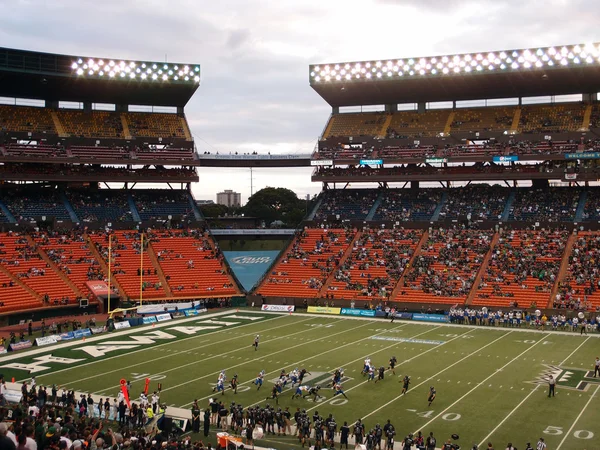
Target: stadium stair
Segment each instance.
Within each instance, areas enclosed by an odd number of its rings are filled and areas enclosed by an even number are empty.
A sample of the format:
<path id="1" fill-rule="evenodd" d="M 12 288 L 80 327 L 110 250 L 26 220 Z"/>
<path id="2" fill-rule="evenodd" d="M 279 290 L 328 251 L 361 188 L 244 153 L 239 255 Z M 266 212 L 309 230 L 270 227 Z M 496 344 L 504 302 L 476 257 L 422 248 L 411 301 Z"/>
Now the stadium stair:
<path id="1" fill-rule="evenodd" d="M 433 214 L 431 218 L 432 223 L 433 222 L 439 221 L 439 217 L 444 205 L 446 202 L 448 197 L 448 193 L 447 192 L 443 192 L 442 197 Z"/>
<path id="2" fill-rule="evenodd" d="M 68 137 L 56 112 L 57 111 L 50 111 L 50 114 L 54 125 L 59 136 L 60 137 Z"/>
<path id="3" fill-rule="evenodd" d="M 483 276 L 486 272 L 491 257 L 500 238 L 500 234 L 497 232 L 494 234 L 490 243 L 490 248 L 483 261 L 478 271 L 472 286 L 471 290 L 468 295 L 465 304 L 469 306 L 476 295 Z"/>
<path id="4" fill-rule="evenodd" d="M 132 138 L 126 116 L 123 112 L 120 115 L 121 123 L 123 130 L 123 134 L 125 138 L 125 139 L 129 140 L 133 139 Z"/>
<path id="5" fill-rule="evenodd" d="M 507 222 L 509 219 L 511 209 L 513 204 L 516 197 L 516 191 L 512 190 L 509 195 L 506 202 L 504 210 L 501 217 L 502 222 Z"/>
<path id="6" fill-rule="evenodd" d="M 520 121 L 521 113 L 522 111 L 520 107 L 519 108 L 515 108 L 515 112 L 513 118 L 510 130 L 511 135 L 512 134 L 516 134 L 518 131 Z"/>
<path id="7" fill-rule="evenodd" d="M 62 270 L 57 266 L 34 240 L 31 236 L 27 235 L 26 239 L 30 246 L 36 250 L 39 255 L 46 264 L 48 268 L 55 272 L 58 276 L 58 277 L 62 279 L 66 285 L 70 287 L 77 296 L 81 298 L 86 298 L 82 291 L 74 284 Z"/>
<path id="8" fill-rule="evenodd" d="M 333 280 L 338 269 L 343 266 L 343 265 L 350 256 L 355 245 L 357 241 L 362 235 L 363 233 L 360 231 L 354 234 L 354 236 L 351 242 L 348 246 L 344 254 L 340 259 L 339 263 L 335 269 L 331 271 L 331 272 L 319 291 L 317 298 L 323 298 L 328 292 L 329 287 Z"/>
<path id="9" fill-rule="evenodd" d="M 237 277 L 233 276 L 233 271 L 229 265 L 225 257 L 224 257 L 221 252 L 221 256 L 217 259 L 224 265 L 226 269 L 226 275 L 228 279 L 233 285 L 237 293 L 241 292 L 242 286 Z M 213 236 L 209 230 L 208 235 L 209 236 L 208 243 L 210 248 L 214 251 L 220 250 L 217 243 Z"/>
<path id="10" fill-rule="evenodd" d="M 191 193 L 188 193 L 188 199 L 195 218 L 198 221 L 204 220 L 202 214 L 195 201 Z"/>
<path id="11" fill-rule="evenodd" d="M 587 104 L 584 114 L 583 118 L 581 131 L 589 131 L 590 122 L 592 111 L 592 104 L 588 105 Z"/>
<path id="12" fill-rule="evenodd" d="M 80 221 L 73 208 L 69 201 L 64 192 L 62 192 L 61 191 L 60 198 L 64 205 L 68 213 L 70 218 L 73 223 L 79 223 Z"/>
<path id="13" fill-rule="evenodd" d="M 378 135 L 384 137 L 387 136 L 387 131 L 391 123 L 393 116 L 392 114 L 388 114 L 386 117 L 386 119 Z"/>
<path id="14" fill-rule="evenodd" d="M 133 198 L 130 193 L 127 198 L 128 202 L 132 215 L 133 220 L 137 222 L 141 222 L 141 218 L 138 211 Z"/>
<path id="15" fill-rule="evenodd" d="M 577 223 L 579 223 L 583 220 L 583 216 L 587 199 L 587 194 L 588 194 L 586 190 L 583 190 L 580 195 L 574 221 Z"/>
<path id="16" fill-rule="evenodd" d="M 546 307 L 551 308 L 553 305 L 553 300 L 558 292 L 561 283 L 565 279 L 569 269 L 570 258 L 577 236 L 574 232 L 569 237 L 566 243 L 561 262 L 558 274 L 557 275 Z"/>
<path id="17" fill-rule="evenodd" d="M 151 242 L 148 242 L 147 247 L 147 253 L 153 265 L 157 270 L 157 274 L 160 281 L 168 297 L 173 297 L 173 292 L 166 278 L 156 254 L 155 250 L 152 246 Z"/>
<path id="18" fill-rule="evenodd" d="M 332 128 L 333 127 L 334 119 L 335 116 L 332 114 L 329 119 L 325 129 L 321 137 L 321 139 L 325 139 L 328 138 Z"/>
<path id="19" fill-rule="evenodd" d="M 399 280 L 391 293 L 390 298 L 393 301 L 398 297 L 402 289 L 405 285 L 405 275 L 413 264 L 416 258 L 417 258 L 424 243 L 426 243 L 429 237 L 429 233 L 425 230 L 415 249 Z"/>
<path id="20" fill-rule="evenodd" d="M 182 123 L 182 128 L 186 138 L 186 140 L 191 141 L 192 141 L 192 137 L 187 121 L 185 117 L 180 117 L 181 125 Z"/>
<path id="21" fill-rule="evenodd" d="M 370 221 L 374 219 L 373 218 L 376 212 L 382 201 L 384 192 L 385 191 L 381 190 L 378 195 L 373 205 L 370 210 L 365 219 L 366 221 Z"/>
<path id="22" fill-rule="evenodd" d="M 273 270 L 281 261 L 286 255 L 290 253 L 297 238 L 298 229 L 295 234 L 289 239 L 285 247 L 273 261 L 269 267 L 260 279 L 255 285 L 251 292 L 258 295 L 257 292 L 263 284 L 265 280 Z M 241 283 L 237 284 L 241 287 Z"/>
<path id="23" fill-rule="evenodd" d="M 96 246 L 90 236 L 86 233 L 84 234 L 84 238 L 92 255 L 99 263 L 101 267 L 104 274 L 108 274 L 109 272 L 108 265 L 98 250 Z M 111 276 L 111 287 L 116 287 L 118 291 L 119 295 L 122 300 L 126 299 L 127 297 L 124 290 L 118 281 L 115 276 Z"/>
<path id="24" fill-rule="evenodd" d="M 451 111 L 449 115 L 448 116 L 443 132 L 444 134 L 444 136 L 448 136 L 450 133 L 452 124 L 454 120 L 455 115 L 455 111 Z"/>
<path id="25" fill-rule="evenodd" d="M 325 195 L 321 194 L 318 199 L 315 205 L 307 217 L 307 220 L 313 220 L 323 201 L 324 196 Z"/>
<path id="26" fill-rule="evenodd" d="M 15 223 L 17 222 L 14 216 L 10 211 L 3 201 L 0 201 L 0 209 L 4 215 L 5 215 L 9 222 L 10 223 Z"/>

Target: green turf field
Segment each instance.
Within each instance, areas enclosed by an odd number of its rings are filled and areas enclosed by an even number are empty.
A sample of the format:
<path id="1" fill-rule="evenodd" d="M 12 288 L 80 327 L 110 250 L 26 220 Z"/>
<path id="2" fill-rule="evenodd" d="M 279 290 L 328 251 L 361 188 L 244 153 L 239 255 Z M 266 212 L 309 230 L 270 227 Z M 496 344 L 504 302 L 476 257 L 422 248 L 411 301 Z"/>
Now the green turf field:
<path id="1" fill-rule="evenodd" d="M 362 418 L 368 429 L 390 418 L 396 428 L 398 440 L 411 431 L 435 432 L 439 443 L 454 433 L 459 434 L 463 449 L 490 441 L 498 448 L 504 448 L 509 441 L 520 449 L 544 436 L 550 450 L 586 449 L 599 448 L 600 428 L 599 396 L 600 379 L 590 378 L 594 359 L 600 352 L 598 337 L 575 334 L 524 331 L 516 329 L 431 325 L 375 319 L 369 320 L 295 314 L 291 316 L 243 311 L 222 315 L 211 320 L 200 316 L 182 322 L 169 322 L 162 326 L 132 329 L 128 335 L 74 342 L 72 347 L 55 350 L 48 348 L 38 355 L 0 362 L 1 371 L 9 378 L 13 376 L 20 380 L 30 377 L 27 369 L 35 368 L 38 384 L 56 384 L 77 390 L 115 396 L 122 377 L 133 381 L 133 392 L 142 391 L 145 377 L 152 378 L 151 390 L 159 381 L 163 387 L 161 400 L 169 405 L 188 408 L 196 397 L 203 406 L 213 395 L 212 388 L 220 371 L 225 369 L 229 379 L 237 372 L 241 383 L 239 393 L 226 392 L 222 399 L 228 403 L 233 400 L 245 406 L 264 403 L 274 380 L 282 369 L 305 368 L 313 374 L 309 384 L 327 384 L 333 369 L 345 368 L 344 388 L 349 399 L 332 398 L 332 390 L 321 389 L 325 399 L 318 402 L 291 398 L 292 391 L 285 390 L 278 403 L 281 407 L 317 409 L 322 416 L 333 413 L 339 425 Z M 393 354 L 398 360 L 395 377 L 388 371 L 382 383 L 367 382 L 360 373 L 364 359 L 369 356 L 376 366 L 386 365 Z M 272 437 L 264 446 L 295 448 L 298 444 L 290 437 Z M 558 379 L 556 398 L 548 398 L 545 377 L 552 372 Z M 410 374 L 412 384 L 408 394 L 401 397 L 400 375 Z M 259 392 L 252 383 L 260 369 L 267 372 L 265 385 Z M 429 409 L 427 402 L 428 389 L 434 385 L 438 396 Z M 252 347 L 253 336 L 260 333 L 261 343 L 257 352 Z"/>

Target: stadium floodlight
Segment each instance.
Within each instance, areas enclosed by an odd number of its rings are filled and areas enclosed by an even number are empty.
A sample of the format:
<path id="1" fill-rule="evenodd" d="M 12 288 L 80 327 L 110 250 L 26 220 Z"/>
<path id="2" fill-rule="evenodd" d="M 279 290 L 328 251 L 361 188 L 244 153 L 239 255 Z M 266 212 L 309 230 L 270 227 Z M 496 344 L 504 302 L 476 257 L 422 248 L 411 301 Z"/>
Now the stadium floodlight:
<path id="1" fill-rule="evenodd" d="M 499 69 L 511 71 L 540 70 L 551 67 L 575 65 L 584 63 L 589 64 L 600 64 L 600 44 L 596 43 L 579 44 L 557 47 L 538 47 L 526 49 L 481 53 L 474 53 L 445 55 L 433 57 L 405 58 L 390 60 L 381 60 L 341 63 L 335 63 L 323 65 L 312 65 L 309 70 L 311 82 L 330 82 L 366 79 L 374 81 L 386 75 L 385 80 L 392 80 L 406 74 L 413 75 L 417 73 L 423 76 L 438 76 L 482 73 Z M 355 77 L 345 77 L 346 72 L 340 70 L 341 66 L 347 69 Z"/>
<path id="2" fill-rule="evenodd" d="M 140 79 L 145 80 L 150 78 L 155 80 L 160 79 L 167 82 L 175 82 L 182 83 L 187 82 L 200 83 L 200 66 L 192 66 L 191 69 L 189 65 L 149 62 L 142 62 L 127 60 L 109 60 L 94 58 L 75 57 L 70 66 L 73 74 L 92 78 L 107 75 L 111 78 L 117 78 Z M 191 75 L 183 78 L 184 74 Z M 184 70 L 180 70 L 179 67 L 184 67 Z"/>

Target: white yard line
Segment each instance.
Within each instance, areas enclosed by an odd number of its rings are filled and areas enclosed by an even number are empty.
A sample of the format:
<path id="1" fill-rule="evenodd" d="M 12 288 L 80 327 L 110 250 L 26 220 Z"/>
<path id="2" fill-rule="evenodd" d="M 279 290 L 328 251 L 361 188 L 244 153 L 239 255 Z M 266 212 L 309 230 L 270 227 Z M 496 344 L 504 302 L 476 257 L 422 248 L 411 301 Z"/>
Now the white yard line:
<path id="1" fill-rule="evenodd" d="M 213 375 L 218 375 L 221 370 L 227 370 L 262 359 L 266 356 L 263 353 L 260 357 L 245 361 L 210 374 L 194 379 L 189 380 L 183 383 L 161 390 L 164 392 L 175 388 L 201 379 Z M 189 363 L 154 373 L 153 375 L 159 375 L 182 369 L 186 367 L 198 365 L 199 361 L 197 359 Z M 219 358 L 232 353 L 240 352 L 243 348 L 238 348 L 231 351 L 214 355 L 213 356 L 200 358 L 202 362 L 205 362 L 212 359 Z M 301 346 L 314 341 L 307 341 L 300 344 L 275 352 L 267 354 L 270 356 Z M 354 330 L 357 328 L 352 328 L 333 334 L 331 334 L 315 340 L 316 341 L 328 338 L 340 334 L 349 332 Z M 120 388 L 120 385 L 116 385 L 96 391 L 95 393 L 102 392 L 108 389 Z M 297 332 L 287 335 L 286 337 L 293 336 L 299 334 L 306 333 L 306 328 Z M 263 341 L 261 345 L 270 342 L 282 339 L 279 337 L 277 338 Z M 143 382 L 143 379 L 132 380 L 132 384 L 136 382 Z M 345 319 L 340 319 L 337 323 L 342 323 Z M 244 349 L 249 348 L 244 345 Z M 289 324 L 282 326 L 291 326 Z M 271 327 L 267 332 L 273 329 Z M 306 320 L 313 320 L 311 318 Z M 303 321 L 296 323 L 302 323 Z M 367 324 L 361 325 L 366 326 Z"/>
<path id="2" fill-rule="evenodd" d="M 506 333 L 502 334 L 501 336 L 480 348 L 470 353 L 466 356 L 456 361 L 439 372 L 436 372 L 433 376 L 426 379 L 412 388 L 409 392 L 413 391 L 420 386 L 426 383 L 440 374 L 453 367 L 463 361 L 469 358 L 474 354 L 482 350 L 509 335 L 513 331 Z M 364 416 L 362 418 L 367 418 L 383 409 L 393 403 L 399 399 L 404 395 L 400 394 L 388 402 Z M 457 339 L 468 333 L 464 333 L 464 334 L 453 339 Z"/>
<path id="3" fill-rule="evenodd" d="M 573 430 L 573 429 L 590 404 L 594 398 L 596 394 L 600 388 L 600 385 L 596 387 L 596 388 L 573 423 L 569 429 L 565 434 L 563 438 L 557 447 L 556 450 L 560 450 L 562 446 L 566 439 L 570 437 Z"/>
<path id="4" fill-rule="evenodd" d="M 189 338 L 178 339 L 149 347 L 142 348 L 138 350 L 133 351 L 116 355 L 106 358 L 95 360 L 76 366 L 78 368 L 100 363 L 122 357 L 128 357 L 129 355 L 162 347 L 178 344 L 185 341 L 194 339 L 203 338 L 207 336 L 229 331 L 228 327 L 199 335 L 187 337 Z M 73 367 L 56 370 L 45 374 L 40 374 L 35 377 L 39 379 L 45 376 L 52 375 L 74 369 Z M 237 326 L 236 328 L 241 328 L 265 322 L 263 321 L 259 322 L 253 322 Z M 136 330 L 135 328 L 131 329 L 142 332 L 152 331 L 151 327 L 143 330 Z M 115 334 L 111 334 L 106 336 L 109 339 L 119 336 Z M 82 341 L 78 341 L 69 346 L 82 345 Z M 100 371 L 97 376 L 104 376 L 108 372 Z M 29 381 L 31 378 L 26 378 L 18 381 L 21 382 Z M 176 326 L 181 323 L 168 322 L 172 325 Z M 173 356 L 182 352 L 178 352 L 166 356 Z M 154 361 L 152 360 L 147 360 L 143 363 Z M 44 349 L 47 351 L 51 352 L 52 349 Z M 266 319 L 267 321 L 273 319 Z M 87 339 L 86 343 L 90 341 Z M 162 357 L 156 359 L 162 359 Z"/>
<path id="5" fill-rule="evenodd" d="M 526 397 L 522 399 L 522 400 L 493 430 L 480 442 L 479 447 L 482 447 L 497 430 L 526 402 L 537 390 L 541 386 L 539 383 Z M 589 336 L 570 354 L 559 364 L 559 366 L 563 365 L 589 340 Z"/>
<path id="6" fill-rule="evenodd" d="M 396 367 L 400 366 L 424 355 L 440 347 L 441 346 L 458 339 L 469 333 L 474 330 L 470 330 L 447 341 L 442 344 L 439 344 L 431 348 L 399 363 Z M 344 391 L 349 392 L 369 382 L 366 380 Z M 332 400 L 332 398 L 319 403 L 319 405 L 323 405 Z M 409 339 L 413 339 L 426 333 L 426 332 L 415 335 Z M 392 347 L 387 347 L 383 349 L 372 353 L 377 353 L 384 350 L 388 350 Z M 438 327 L 428 331 L 433 331 L 439 329 L 441 326 L 436 326 Z M 309 411 L 318 407 L 318 405 L 306 410 Z M 360 358 L 353 361 L 353 362 L 360 361 Z M 401 344 L 401 342 L 397 342 L 395 345 Z M 368 414 L 371 415 L 372 413 Z"/>
<path id="7" fill-rule="evenodd" d="M 465 398 L 485 383 L 499 372 L 503 370 L 526 353 L 544 341 L 548 335 L 546 335 L 528 348 L 512 359 L 499 369 L 496 369 L 493 373 L 477 384 L 470 390 L 450 405 L 428 422 L 417 429 L 414 433 L 416 434 L 418 431 L 426 428 L 432 423 Z"/>

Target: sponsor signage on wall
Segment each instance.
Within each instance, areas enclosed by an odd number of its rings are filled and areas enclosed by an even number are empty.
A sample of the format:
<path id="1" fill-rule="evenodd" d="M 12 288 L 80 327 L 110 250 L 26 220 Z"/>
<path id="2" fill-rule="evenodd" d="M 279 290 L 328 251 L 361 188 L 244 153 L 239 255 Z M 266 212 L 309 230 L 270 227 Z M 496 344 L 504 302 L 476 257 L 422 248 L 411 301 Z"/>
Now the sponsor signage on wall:
<path id="1" fill-rule="evenodd" d="M 262 311 L 281 312 L 293 312 L 295 308 L 295 306 L 291 305 L 266 305 L 268 304 L 262 305 Z"/>

